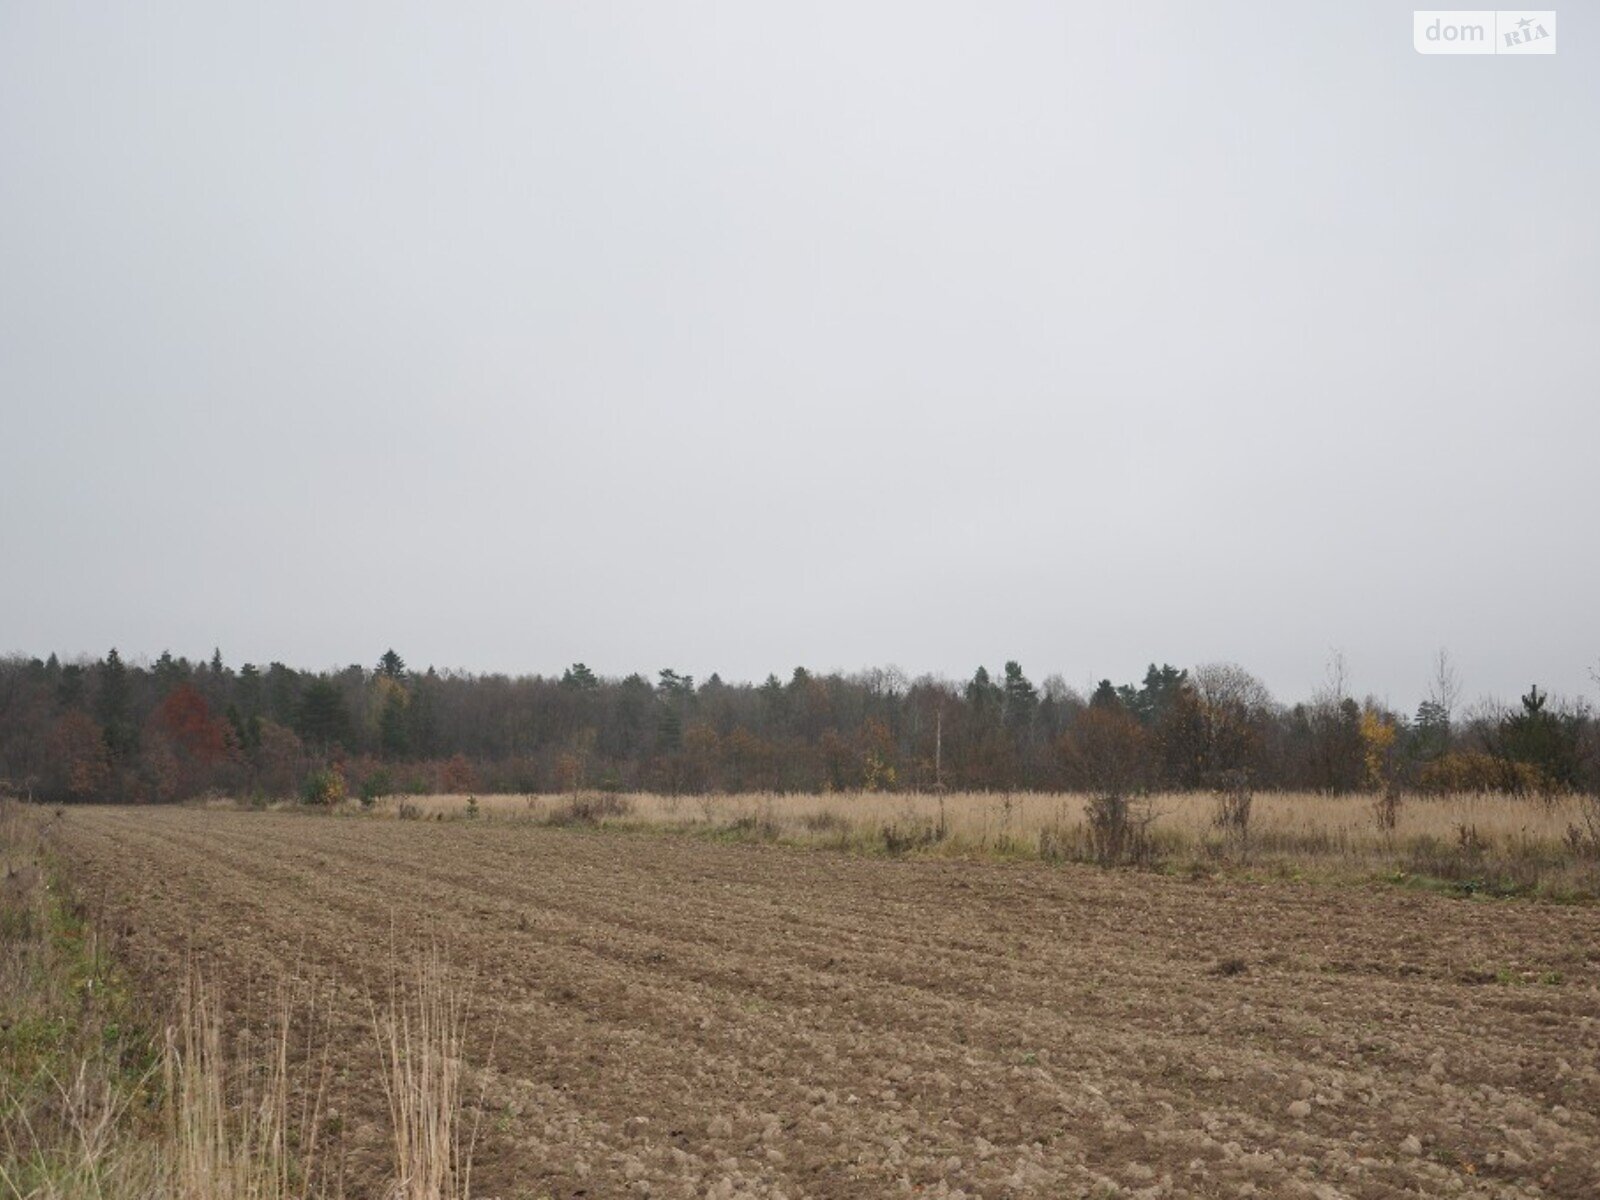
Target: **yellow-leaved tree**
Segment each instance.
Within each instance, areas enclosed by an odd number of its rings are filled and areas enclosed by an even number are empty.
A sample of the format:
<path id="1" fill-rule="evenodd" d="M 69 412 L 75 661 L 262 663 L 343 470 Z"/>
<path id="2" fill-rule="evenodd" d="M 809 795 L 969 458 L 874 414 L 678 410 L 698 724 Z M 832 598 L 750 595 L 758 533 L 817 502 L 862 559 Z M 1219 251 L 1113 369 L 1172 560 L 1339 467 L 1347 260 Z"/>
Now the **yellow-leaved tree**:
<path id="1" fill-rule="evenodd" d="M 1360 734 L 1368 785 L 1375 791 L 1374 809 L 1379 827 L 1386 833 L 1392 833 L 1398 823 L 1399 791 L 1394 762 L 1396 744 L 1399 730 L 1395 721 L 1369 707 L 1361 715 Z"/>

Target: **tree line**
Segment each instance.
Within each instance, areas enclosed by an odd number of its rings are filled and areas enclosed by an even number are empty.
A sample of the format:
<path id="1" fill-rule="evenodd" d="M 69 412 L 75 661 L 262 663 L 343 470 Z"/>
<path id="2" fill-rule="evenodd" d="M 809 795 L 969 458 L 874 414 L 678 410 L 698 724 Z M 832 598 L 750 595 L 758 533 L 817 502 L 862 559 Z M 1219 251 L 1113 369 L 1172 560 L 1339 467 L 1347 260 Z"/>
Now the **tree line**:
<path id="1" fill-rule="evenodd" d="M 48 800 L 172 801 L 212 792 L 267 798 L 435 792 L 932 790 L 1178 790 L 1247 787 L 1338 793 L 1359 790 L 1548 792 L 1600 788 L 1600 722 L 1584 701 L 1553 701 L 1535 685 L 1513 705 L 1484 702 L 1462 712 L 1453 670 L 1442 653 L 1427 698 L 1410 714 L 1346 694 L 1341 668 L 1307 701 L 1279 704 L 1259 680 L 1235 664 L 1151 665 L 1141 680 L 1118 684 L 1106 679 L 1085 696 L 1054 675 L 1035 684 L 1015 661 L 960 682 L 885 669 L 823 674 L 802 669 L 755 684 L 696 679 L 672 669 L 605 679 L 578 662 L 556 677 L 411 670 L 392 648 L 372 666 L 311 673 L 280 664 L 228 666 L 219 652 L 200 662 L 164 653 L 153 663 L 127 663 L 114 648 L 101 659 L 0 658 L 0 778 L 9 790 Z"/>

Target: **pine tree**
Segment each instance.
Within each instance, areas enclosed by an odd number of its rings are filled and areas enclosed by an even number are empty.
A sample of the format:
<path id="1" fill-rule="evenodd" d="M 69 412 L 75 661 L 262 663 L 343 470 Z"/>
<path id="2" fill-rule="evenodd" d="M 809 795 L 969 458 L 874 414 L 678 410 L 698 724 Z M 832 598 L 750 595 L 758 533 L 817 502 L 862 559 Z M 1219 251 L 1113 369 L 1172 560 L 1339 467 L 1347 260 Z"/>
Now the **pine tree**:
<path id="1" fill-rule="evenodd" d="M 152 670 L 156 681 L 158 694 L 163 696 L 185 681 L 188 671 L 187 660 L 175 659 L 170 652 L 164 649 Z"/>
<path id="2" fill-rule="evenodd" d="M 662 753 L 672 753 L 681 748 L 683 736 L 682 720 L 676 705 L 670 702 L 663 705 L 660 710 L 657 723 L 657 746 Z"/>
<path id="3" fill-rule="evenodd" d="M 76 664 L 69 664 L 58 670 L 59 678 L 57 684 L 57 700 L 59 707 L 65 710 L 82 708 L 85 692 L 85 673 L 83 668 Z"/>
<path id="4" fill-rule="evenodd" d="M 1118 690 L 1109 679 L 1102 679 L 1091 696 L 1089 702 L 1091 708 L 1098 708 L 1121 710 L 1125 708 L 1123 700 Z"/>
<path id="5" fill-rule="evenodd" d="M 1148 666 L 1141 688 L 1126 685 L 1117 691 L 1125 706 L 1143 725 L 1152 726 L 1159 722 L 1166 710 L 1188 684 L 1188 672 L 1165 663 L 1159 668 L 1153 663 Z"/>
<path id="6" fill-rule="evenodd" d="M 576 662 L 564 672 L 561 682 L 564 686 L 581 691 L 592 691 L 599 687 L 599 680 L 588 666 L 581 662 Z"/>
<path id="7" fill-rule="evenodd" d="M 694 681 L 691 675 L 679 675 L 674 669 L 663 669 L 658 673 L 659 681 L 658 687 L 665 694 L 675 696 L 686 696 L 692 694 L 694 689 Z"/>
<path id="8" fill-rule="evenodd" d="M 324 751 L 336 743 L 342 742 L 347 736 L 348 720 L 341 693 L 335 684 L 325 679 L 317 679 L 307 687 L 301 698 L 297 724 L 299 734 L 307 744 Z"/>
<path id="9" fill-rule="evenodd" d="M 409 746 L 409 740 L 406 709 L 406 692 L 394 687 L 385 697 L 379 719 L 379 741 L 383 756 L 387 758 L 399 758 L 405 755 Z"/>
<path id="10" fill-rule="evenodd" d="M 1568 787 L 1576 781 L 1578 770 L 1578 750 L 1582 721 L 1577 714 L 1569 712 L 1553 712 L 1547 709 L 1548 696 L 1535 685 L 1521 699 L 1523 710 L 1502 720 L 1497 736 L 1498 749 L 1502 757 L 1536 766 L 1548 784 Z"/>
<path id="11" fill-rule="evenodd" d="M 1003 705 L 1004 723 L 1014 731 L 1023 731 L 1030 727 L 1037 708 L 1038 698 L 1036 689 L 1024 675 L 1018 662 L 1008 661 L 1005 665 L 1005 678 L 1003 686 Z"/>
<path id="12" fill-rule="evenodd" d="M 103 729 L 107 748 L 114 759 L 130 758 L 137 750 L 137 735 L 130 716 L 130 686 L 127 669 L 116 649 L 112 648 L 100 665 L 99 674 L 98 716 Z"/>
<path id="13" fill-rule="evenodd" d="M 965 690 L 965 697 L 975 719 L 981 724 L 996 720 L 1000 716 L 1003 700 L 1003 689 L 993 683 L 986 668 L 979 665 Z"/>

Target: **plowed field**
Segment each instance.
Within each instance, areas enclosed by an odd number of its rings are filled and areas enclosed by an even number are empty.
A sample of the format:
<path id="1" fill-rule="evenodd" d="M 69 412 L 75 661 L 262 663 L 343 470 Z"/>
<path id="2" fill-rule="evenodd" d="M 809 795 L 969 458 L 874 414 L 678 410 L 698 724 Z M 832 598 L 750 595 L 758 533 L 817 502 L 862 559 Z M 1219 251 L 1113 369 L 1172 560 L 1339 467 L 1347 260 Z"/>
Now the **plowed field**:
<path id="1" fill-rule="evenodd" d="M 881 859 L 645 834 L 568 831 L 500 821 L 409 822 L 176 809 L 68 811 L 57 830 L 78 891 L 119 935 L 119 951 L 152 989 L 171 982 L 191 948 L 239 995 L 285 970 L 333 981 L 340 1095 L 356 1190 L 378 1177 L 384 1099 L 372 1067 L 367 992 L 385 987 L 392 947 L 437 938 L 451 963 L 475 980 L 473 1040 L 490 1062 L 474 1193 L 489 1198 L 571 1197 L 1192 1196 L 1600 1196 L 1600 910 L 1516 902 L 1475 902 L 1393 890 L 1199 881 L 1085 868 Z"/>

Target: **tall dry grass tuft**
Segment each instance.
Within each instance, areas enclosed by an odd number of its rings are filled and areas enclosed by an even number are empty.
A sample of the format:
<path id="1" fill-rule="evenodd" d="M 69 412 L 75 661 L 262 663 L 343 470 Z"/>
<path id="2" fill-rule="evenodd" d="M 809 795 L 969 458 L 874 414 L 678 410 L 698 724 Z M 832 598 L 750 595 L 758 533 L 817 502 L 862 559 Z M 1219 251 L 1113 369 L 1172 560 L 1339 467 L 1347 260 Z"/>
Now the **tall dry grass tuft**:
<path id="1" fill-rule="evenodd" d="M 467 1026 L 467 1001 L 463 990 L 452 978 L 436 948 L 418 959 L 409 978 L 402 984 L 396 970 L 386 1010 L 373 1012 L 373 1025 L 383 1066 L 383 1081 L 390 1111 L 395 1177 L 387 1200 L 468 1200 L 478 1128 L 476 1116 L 469 1130 L 464 1119 L 464 1055 Z"/>
<path id="2" fill-rule="evenodd" d="M 225 1048 L 220 995 L 192 971 L 181 996 L 176 1024 L 167 1028 L 161 1061 L 171 1141 L 168 1194 L 176 1200 L 304 1200 L 314 1194 L 327 1073 L 326 1066 L 312 1088 L 297 1089 L 290 1069 L 291 1003 L 281 998 L 271 1035 L 259 1050 L 245 1041 L 232 1056 Z"/>

